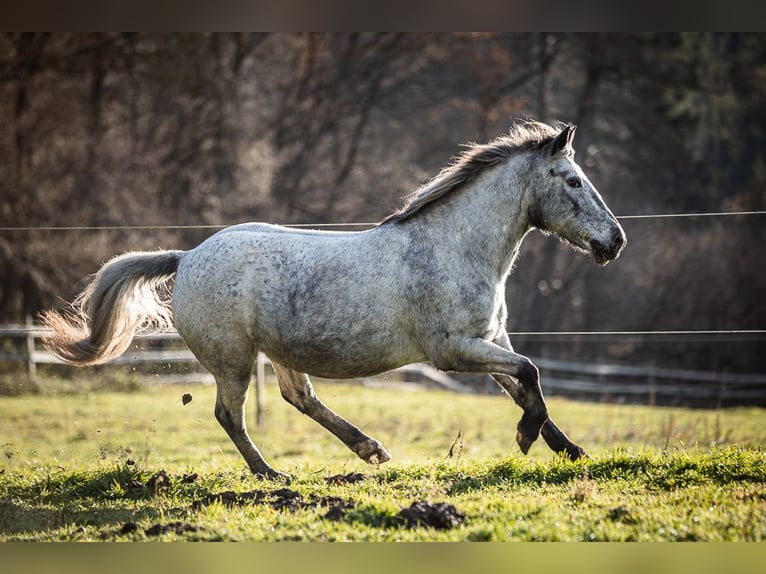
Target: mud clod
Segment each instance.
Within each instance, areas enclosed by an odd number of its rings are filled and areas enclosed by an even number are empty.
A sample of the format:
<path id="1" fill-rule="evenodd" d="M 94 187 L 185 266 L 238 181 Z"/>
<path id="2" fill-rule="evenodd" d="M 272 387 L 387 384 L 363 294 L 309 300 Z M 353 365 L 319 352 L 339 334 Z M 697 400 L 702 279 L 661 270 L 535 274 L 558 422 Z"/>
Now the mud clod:
<path id="1" fill-rule="evenodd" d="M 155 536 L 171 532 L 178 534 L 182 534 L 188 532 L 197 532 L 199 527 L 183 522 L 172 522 L 165 524 L 157 524 L 145 530 L 145 534 L 148 536 Z"/>
<path id="2" fill-rule="evenodd" d="M 360 482 L 366 479 L 366 477 L 364 474 L 356 472 L 350 472 L 346 474 L 340 474 L 331 476 L 326 478 L 325 480 L 328 484 L 333 485 L 337 485 L 350 484 Z"/>
<path id="3" fill-rule="evenodd" d="M 269 496 L 273 499 L 270 503 L 272 507 L 278 510 L 288 510 L 292 512 L 298 509 L 309 505 L 303 499 L 302 494 L 287 488 L 270 491 Z"/>
<path id="4" fill-rule="evenodd" d="M 171 483 L 170 478 L 164 470 L 161 470 L 152 475 L 146 483 L 146 487 L 152 492 L 156 494 L 162 489 L 168 488 Z"/>
<path id="5" fill-rule="evenodd" d="M 125 535 L 130 534 L 137 531 L 138 530 L 138 526 L 136 523 L 132 522 L 128 522 L 126 523 L 125 523 L 120 531 L 120 535 Z"/>
<path id="6" fill-rule="evenodd" d="M 443 530 L 454 528 L 460 526 L 465 519 L 465 515 L 457 510 L 453 505 L 446 503 L 439 503 L 433 504 L 426 501 L 417 501 L 412 503 L 410 507 L 401 510 L 397 515 L 403 522 L 405 527 L 410 528 L 421 526 L 425 526 Z"/>
<path id="7" fill-rule="evenodd" d="M 347 509 L 354 507 L 353 501 L 335 497 L 313 497 L 307 502 L 300 493 L 287 488 L 270 491 L 255 490 L 239 493 L 232 491 L 226 491 L 218 493 L 210 494 L 192 504 L 192 510 L 199 510 L 204 507 L 217 502 L 229 507 L 262 504 L 268 505 L 277 510 L 293 512 L 302 508 L 327 507 L 330 520 L 341 520 Z"/>
<path id="8" fill-rule="evenodd" d="M 624 506 L 618 506 L 610 509 L 607 515 L 609 519 L 615 522 L 621 522 L 625 524 L 634 524 L 639 523 L 637 519 L 629 509 Z"/>
<path id="9" fill-rule="evenodd" d="M 229 506 L 244 506 L 254 504 L 268 504 L 279 510 L 283 510 L 287 509 L 293 511 L 305 505 L 301 495 L 290 489 L 285 488 L 272 491 L 266 491 L 256 490 L 245 492 L 237 493 L 233 491 L 225 491 L 218 493 L 210 494 L 192 504 L 192 509 L 197 510 L 203 507 L 217 502 Z"/>
<path id="10" fill-rule="evenodd" d="M 355 504 L 353 500 L 344 499 L 339 497 L 330 496 L 326 496 L 313 499 L 314 503 L 319 506 L 328 508 L 327 512 L 322 517 L 331 521 L 341 521 L 345 516 L 347 510 L 355 507 Z"/>

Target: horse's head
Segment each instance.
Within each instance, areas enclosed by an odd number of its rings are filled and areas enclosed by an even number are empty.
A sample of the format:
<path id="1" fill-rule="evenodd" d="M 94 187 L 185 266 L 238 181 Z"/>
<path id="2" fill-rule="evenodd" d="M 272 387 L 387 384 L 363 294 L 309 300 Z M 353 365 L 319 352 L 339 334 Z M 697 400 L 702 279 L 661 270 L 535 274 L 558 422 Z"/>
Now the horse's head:
<path id="1" fill-rule="evenodd" d="M 535 155 L 530 190 L 531 199 L 527 208 L 531 225 L 545 232 L 553 233 L 575 248 L 588 254 L 600 266 L 618 257 L 626 242 L 624 231 L 595 188 L 574 160 L 573 139 L 576 127 L 567 125 L 549 142 L 538 149 Z"/>

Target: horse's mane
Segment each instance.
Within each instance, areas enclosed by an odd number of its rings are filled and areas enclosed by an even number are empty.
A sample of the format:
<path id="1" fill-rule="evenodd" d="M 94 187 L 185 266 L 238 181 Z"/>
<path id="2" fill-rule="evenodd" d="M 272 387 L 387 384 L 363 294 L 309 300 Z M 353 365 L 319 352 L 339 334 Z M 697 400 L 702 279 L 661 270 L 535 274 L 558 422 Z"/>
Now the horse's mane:
<path id="1" fill-rule="evenodd" d="M 516 153 L 542 148 L 559 134 L 561 130 L 541 122 L 526 120 L 514 124 L 507 135 L 501 136 L 486 144 L 468 143 L 464 151 L 455 158 L 450 165 L 444 168 L 433 178 L 411 194 L 404 206 L 381 221 L 380 225 L 390 222 L 398 223 L 407 219 L 420 211 L 426 206 L 476 178 L 484 169 L 498 165 Z"/>

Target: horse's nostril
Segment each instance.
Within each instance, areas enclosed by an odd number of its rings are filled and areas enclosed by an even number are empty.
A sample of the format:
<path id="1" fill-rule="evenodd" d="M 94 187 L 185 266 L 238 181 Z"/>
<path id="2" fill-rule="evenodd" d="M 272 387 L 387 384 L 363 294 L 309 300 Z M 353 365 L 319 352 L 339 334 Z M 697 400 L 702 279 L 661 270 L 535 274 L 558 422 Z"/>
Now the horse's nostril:
<path id="1" fill-rule="evenodd" d="M 613 252 L 617 252 L 624 246 L 625 242 L 625 237 L 623 233 L 618 232 L 613 235 L 612 241 L 612 248 Z"/>

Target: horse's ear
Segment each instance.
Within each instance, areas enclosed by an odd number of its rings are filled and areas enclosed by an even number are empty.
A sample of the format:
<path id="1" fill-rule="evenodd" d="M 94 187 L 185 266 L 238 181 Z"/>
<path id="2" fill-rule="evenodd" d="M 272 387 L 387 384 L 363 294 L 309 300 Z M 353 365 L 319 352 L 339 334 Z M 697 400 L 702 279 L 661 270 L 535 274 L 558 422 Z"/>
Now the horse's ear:
<path id="1" fill-rule="evenodd" d="M 571 149 L 574 135 L 577 127 L 568 123 L 557 136 L 548 144 L 548 148 L 552 157 L 562 154 L 568 154 Z"/>

